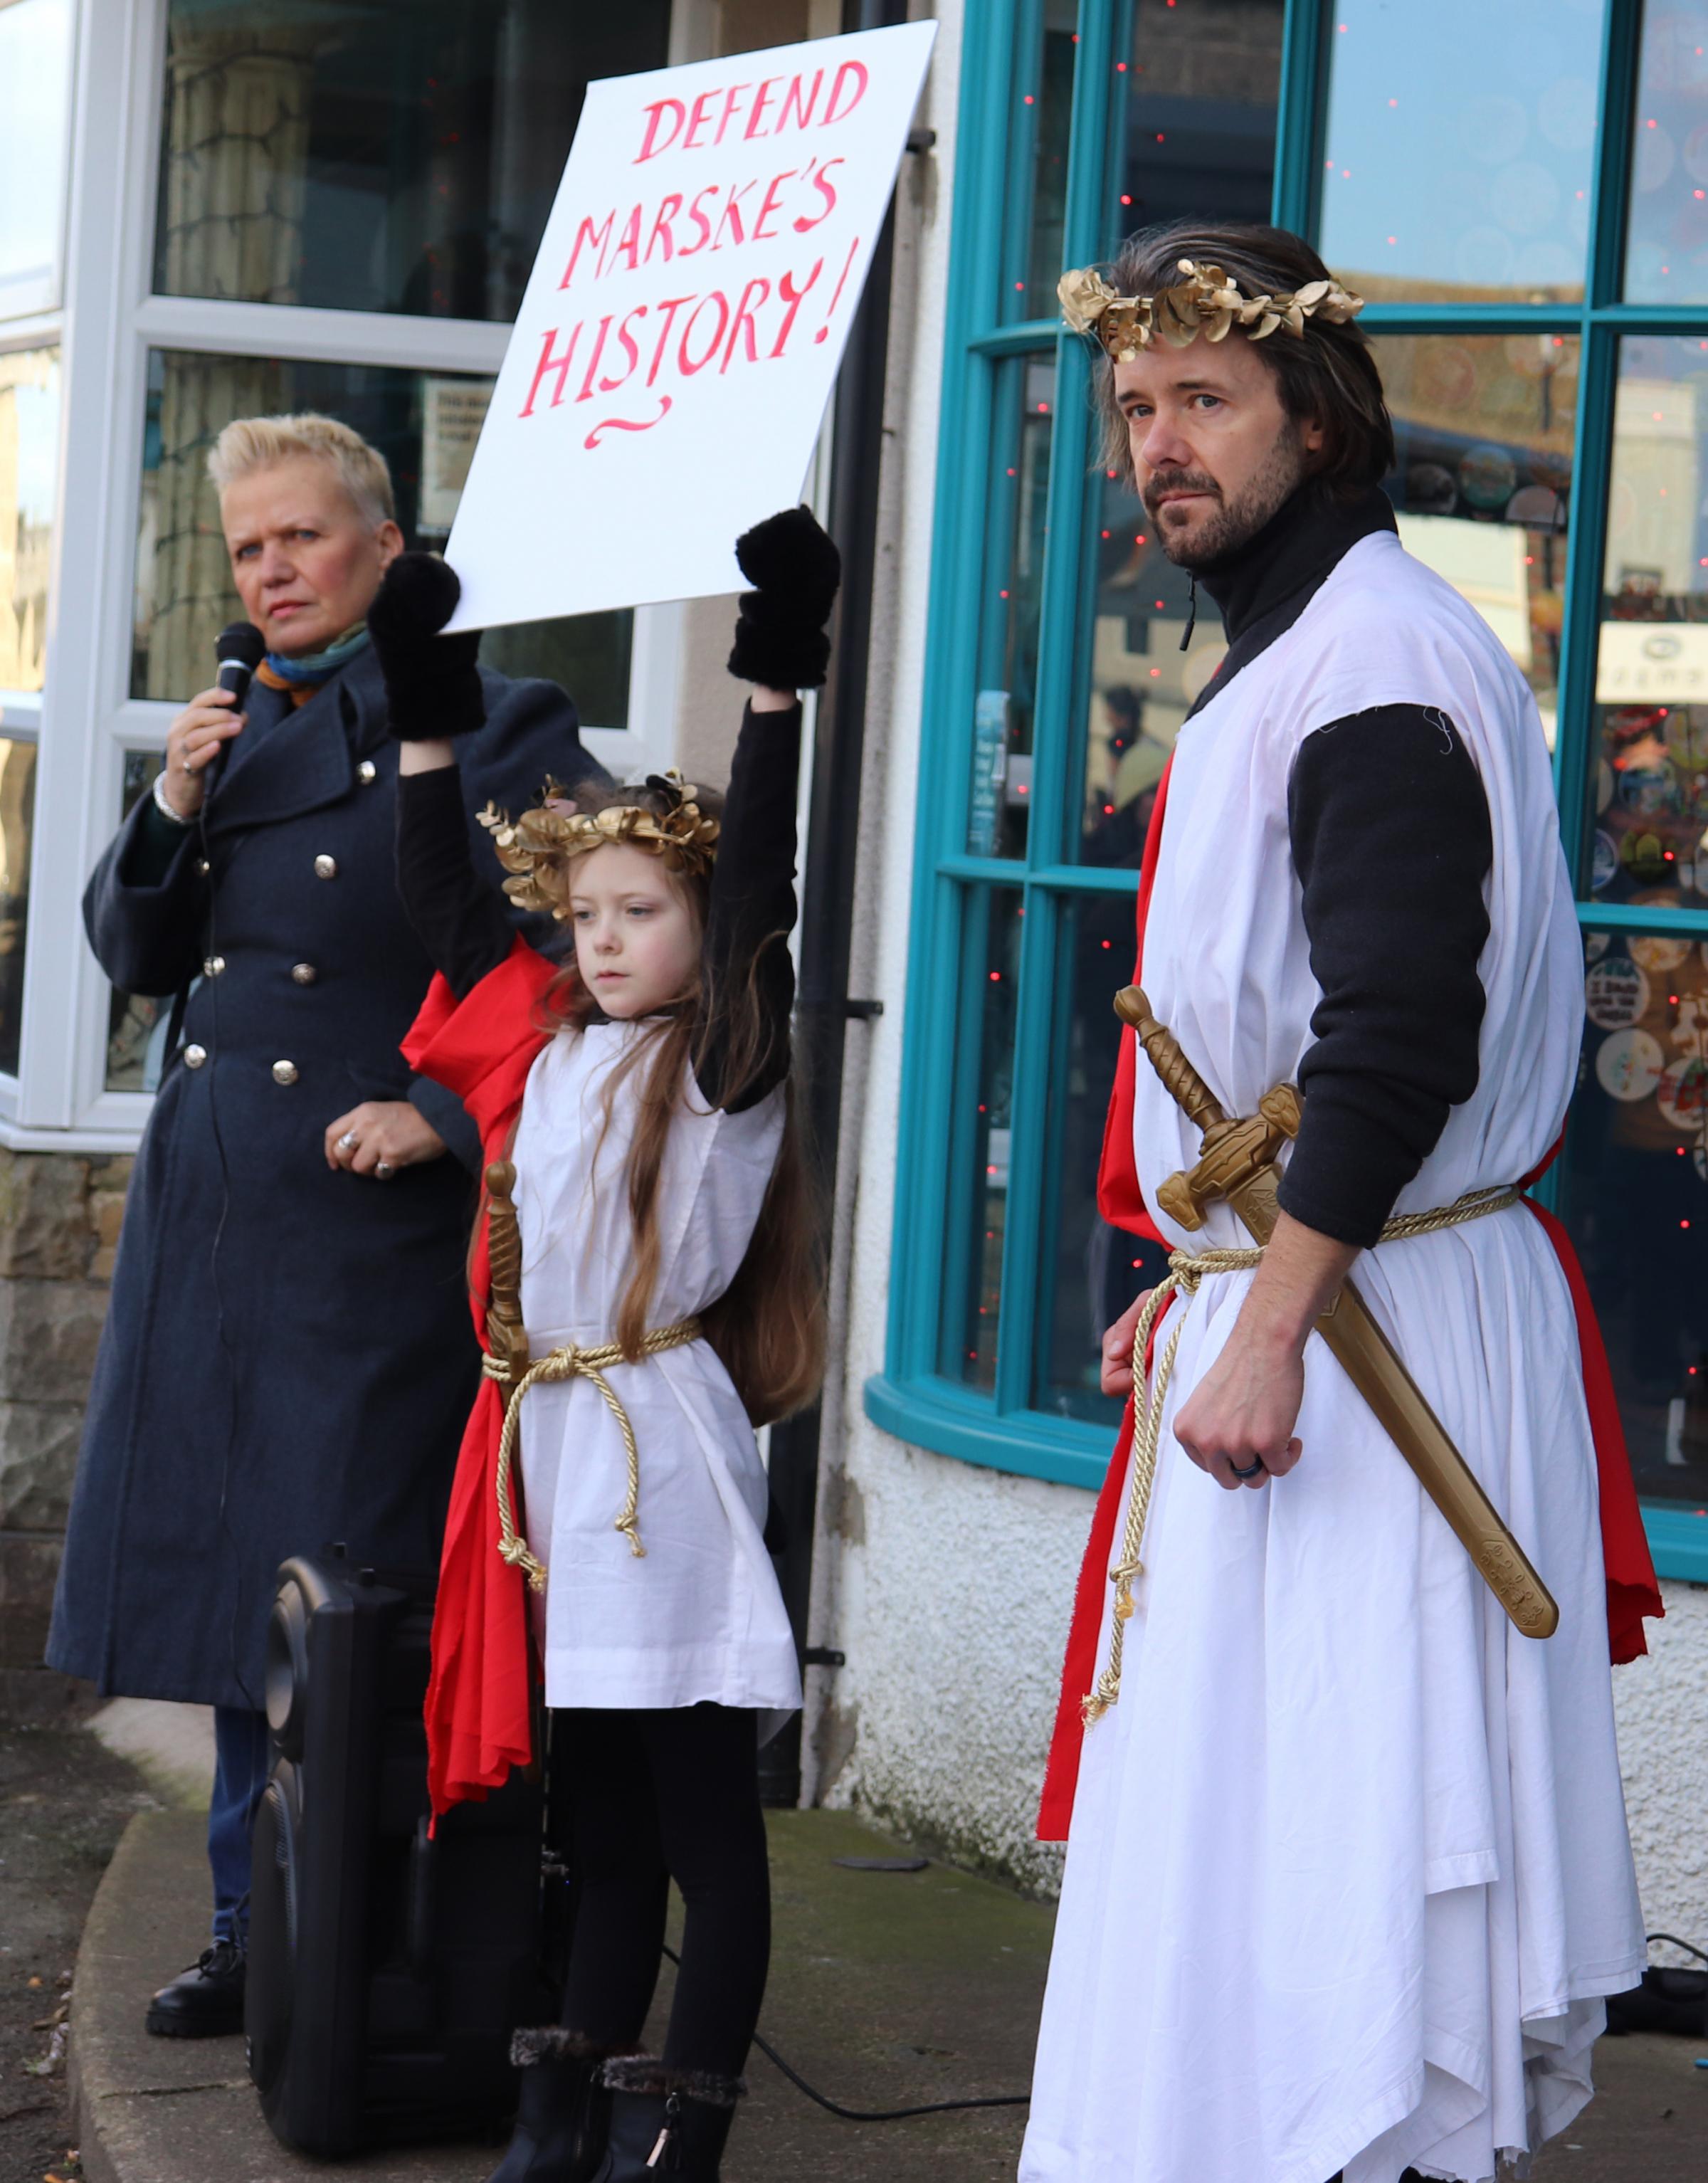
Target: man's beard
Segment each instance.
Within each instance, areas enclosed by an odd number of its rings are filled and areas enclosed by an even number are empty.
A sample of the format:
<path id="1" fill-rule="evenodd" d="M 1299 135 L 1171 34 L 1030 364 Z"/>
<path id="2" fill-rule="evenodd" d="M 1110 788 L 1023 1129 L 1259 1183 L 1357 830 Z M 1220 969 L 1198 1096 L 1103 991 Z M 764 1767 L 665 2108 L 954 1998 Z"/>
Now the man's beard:
<path id="1" fill-rule="evenodd" d="M 1217 483 L 1205 472 L 1184 469 L 1154 472 L 1141 496 L 1169 561 L 1195 572 L 1211 569 L 1239 552 L 1264 527 L 1301 483 L 1306 473 L 1306 459 L 1296 428 L 1290 425 L 1274 442 L 1263 464 L 1232 500 L 1224 497 Z M 1163 495 L 1185 490 L 1212 495 L 1218 504 L 1206 519 L 1190 529 L 1171 531 L 1161 504 Z"/>

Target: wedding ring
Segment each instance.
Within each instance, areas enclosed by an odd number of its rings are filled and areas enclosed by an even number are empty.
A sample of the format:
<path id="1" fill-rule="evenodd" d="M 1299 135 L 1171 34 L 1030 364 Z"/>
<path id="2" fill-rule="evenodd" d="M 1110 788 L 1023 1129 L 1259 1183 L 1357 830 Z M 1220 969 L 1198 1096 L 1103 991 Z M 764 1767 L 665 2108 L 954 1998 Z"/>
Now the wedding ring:
<path id="1" fill-rule="evenodd" d="M 186 775 L 192 775 L 196 769 L 190 759 L 186 757 L 180 759 L 180 770 Z"/>
<path id="2" fill-rule="evenodd" d="M 393 1164 L 381 1158 L 376 1164 L 374 1172 L 377 1180 L 386 1180 L 391 1179 L 396 1171 Z"/>
<path id="3" fill-rule="evenodd" d="M 336 1141 L 339 1147 L 344 1149 L 352 1149 L 356 1147 L 358 1141 L 354 1132 L 346 1130 Z"/>

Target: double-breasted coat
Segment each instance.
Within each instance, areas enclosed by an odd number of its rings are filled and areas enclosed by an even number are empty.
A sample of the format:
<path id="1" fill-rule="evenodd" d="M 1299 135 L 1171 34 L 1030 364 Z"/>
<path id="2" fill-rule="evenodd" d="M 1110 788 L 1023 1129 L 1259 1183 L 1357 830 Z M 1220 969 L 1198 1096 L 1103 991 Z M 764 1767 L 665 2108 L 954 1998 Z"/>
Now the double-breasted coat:
<path id="1" fill-rule="evenodd" d="M 265 1630 L 278 1563 L 337 1540 L 364 1563 L 434 1569 L 455 1453 L 479 1375 L 463 1268 L 479 1140 L 455 1096 L 411 1072 L 397 1050 L 432 975 L 396 891 L 394 833 L 397 758 L 377 661 L 365 650 L 300 708 L 256 685 L 225 778 L 208 803 L 206 836 L 188 829 L 164 875 L 150 883 L 144 805 L 132 812 L 96 868 L 84 901 L 93 952 L 117 986 L 164 997 L 197 977 L 138 1155 L 92 1391 L 48 1651 L 50 1663 L 113 1692 L 259 1708 L 263 1703 Z M 489 797 L 513 810 L 537 799 L 542 782 L 598 774 L 580 744 L 574 708 L 554 685 L 483 673 L 488 721 L 458 745 L 471 818 Z M 325 1125 L 363 1101 L 410 1099 L 452 1148 L 381 1183 L 327 1168 Z M 503 875 L 479 829 L 476 870 Z"/>

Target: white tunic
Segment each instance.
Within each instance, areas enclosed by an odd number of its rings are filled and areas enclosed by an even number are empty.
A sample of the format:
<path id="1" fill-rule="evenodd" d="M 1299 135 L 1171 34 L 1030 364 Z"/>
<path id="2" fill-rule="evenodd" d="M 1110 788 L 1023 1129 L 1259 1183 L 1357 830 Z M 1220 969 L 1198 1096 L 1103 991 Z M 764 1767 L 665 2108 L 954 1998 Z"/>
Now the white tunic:
<path id="1" fill-rule="evenodd" d="M 1428 1397 L 1560 1603 L 1561 1629 L 1542 1643 L 1519 1636 L 1319 1338 L 1308 1344 L 1298 1469 L 1260 1492 L 1227 1493 L 1184 1455 L 1171 1422 L 1228 1337 L 1250 1275 L 1214 1276 L 1162 1329 L 1184 1316 L 1117 1706 L 1087 1732 L 1021 2175 L 1026 2183 L 1395 2183 L 1406 2167 L 1474 2183 L 1567 2124 L 1586 2100 L 1603 1996 L 1635 1983 L 1645 1958 L 1614 1741 L 1595 1469 L 1570 1294 L 1542 1226 L 1517 1207 L 1462 1227 L 1366 1252 L 1354 1277 Z M 1448 586 L 1383 534 L 1351 547 L 1296 622 L 1184 728 L 1178 741 L 1143 955 L 1145 992 L 1228 1114 L 1250 1114 L 1272 1085 L 1296 1078 L 1317 1001 L 1287 828 L 1287 780 L 1305 735 L 1366 707 L 1433 703 L 1450 717 L 1480 770 L 1494 829 L 1479 1080 L 1396 1209 L 1426 1209 L 1528 1172 L 1557 1136 L 1574 1082 L 1582 1014 L 1582 961 L 1541 729 L 1528 690 L 1489 630 Z M 1152 1210 L 1162 1180 L 1197 1158 L 1199 1137 L 1140 1057 L 1134 1112 L 1136 1169 Z M 1248 1242 L 1225 1205 L 1197 1239 L 1159 1223 L 1177 1246 Z"/>
<path id="2" fill-rule="evenodd" d="M 792 1634 L 762 1535 L 768 1491 L 753 1430 L 724 1365 L 704 1339 L 607 1372 L 631 1420 L 640 1451 L 639 1530 L 644 1558 L 613 1528 L 628 1490 L 621 1430 L 595 1385 L 583 1378 L 536 1386 L 524 1397 L 520 1464 L 529 1546 L 548 1570 L 546 1593 L 534 1603 L 549 1707 L 680 1708 L 704 1701 L 768 1711 L 798 1708 L 801 1694 Z M 555 1036 L 529 1074 L 513 1155 L 524 1258 L 521 1303 L 532 1358 L 568 1342 L 598 1347 L 613 1340 L 634 1256 L 624 1167 L 646 1061 L 619 1086 L 605 1129 L 605 1080 L 642 1025 L 607 1023 Z M 740 1114 L 710 1109 L 688 1079 L 672 1120 L 657 1191 L 662 1258 L 648 1326 L 663 1327 L 708 1308 L 732 1282 L 750 1245 L 781 1142 L 784 1113 L 780 1090 Z"/>

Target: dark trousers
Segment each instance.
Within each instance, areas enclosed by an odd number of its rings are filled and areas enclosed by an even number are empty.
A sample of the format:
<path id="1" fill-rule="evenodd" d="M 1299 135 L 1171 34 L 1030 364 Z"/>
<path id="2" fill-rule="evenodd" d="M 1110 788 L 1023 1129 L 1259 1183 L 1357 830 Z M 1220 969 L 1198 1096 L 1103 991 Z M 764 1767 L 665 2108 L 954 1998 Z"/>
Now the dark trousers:
<path id="1" fill-rule="evenodd" d="M 659 1974 L 669 1881 L 675 1880 L 686 1909 L 680 1963 L 663 2059 L 668 2068 L 740 2075 L 757 2019 L 769 1964 L 770 1899 L 768 1849 L 757 1778 L 756 1714 L 705 1704 L 673 1710 L 563 1710 L 553 1713 L 552 1768 L 566 1783 L 578 1902 L 561 2018 L 566 2026 L 613 2052 L 637 2048 Z"/>
<path id="2" fill-rule="evenodd" d="M 214 1708 L 216 1766 L 208 1817 L 208 1847 L 214 1889 L 213 1938 L 246 1946 L 251 1878 L 251 1834 L 255 1814 L 269 1772 L 270 1748 L 266 1714 L 241 1708 Z"/>

